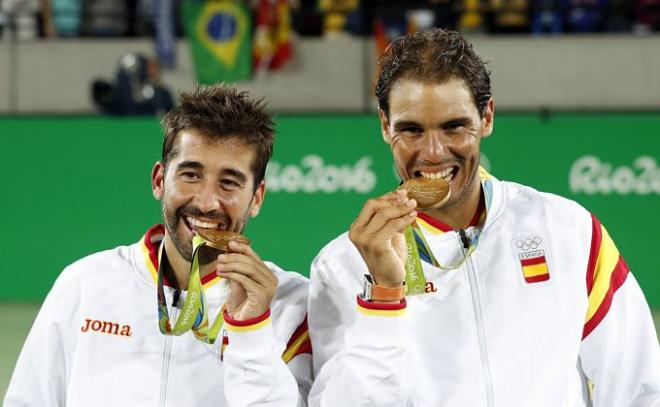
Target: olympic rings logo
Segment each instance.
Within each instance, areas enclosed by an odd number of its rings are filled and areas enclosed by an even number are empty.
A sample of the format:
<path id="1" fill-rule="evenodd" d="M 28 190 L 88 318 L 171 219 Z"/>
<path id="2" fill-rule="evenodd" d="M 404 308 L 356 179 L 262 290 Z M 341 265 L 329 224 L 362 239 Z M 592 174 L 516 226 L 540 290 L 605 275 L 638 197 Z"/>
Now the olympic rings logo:
<path id="1" fill-rule="evenodd" d="M 523 250 L 521 251 L 526 251 L 538 249 L 541 246 L 542 240 L 540 237 L 536 236 L 532 238 L 530 238 L 520 239 L 516 240 L 515 245 L 517 248 Z"/>

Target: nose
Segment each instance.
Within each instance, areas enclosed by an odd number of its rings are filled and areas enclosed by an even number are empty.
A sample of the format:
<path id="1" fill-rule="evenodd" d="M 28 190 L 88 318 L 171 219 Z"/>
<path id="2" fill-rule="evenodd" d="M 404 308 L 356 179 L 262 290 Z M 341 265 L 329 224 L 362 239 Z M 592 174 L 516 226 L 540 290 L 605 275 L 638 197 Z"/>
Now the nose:
<path id="1" fill-rule="evenodd" d="M 444 138 L 441 132 L 437 131 L 429 131 L 424 135 L 423 140 L 423 144 L 421 154 L 427 161 L 433 162 L 437 162 L 446 156 L 447 152 L 446 140 Z"/>
<path id="2" fill-rule="evenodd" d="M 219 192 L 217 187 L 214 182 L 203 182 L 200 188 L 195 195 L 195 205 L 203 212 L 209 212 L 214 211 L 220 209 L 221 205 L 221 196 Z"/>

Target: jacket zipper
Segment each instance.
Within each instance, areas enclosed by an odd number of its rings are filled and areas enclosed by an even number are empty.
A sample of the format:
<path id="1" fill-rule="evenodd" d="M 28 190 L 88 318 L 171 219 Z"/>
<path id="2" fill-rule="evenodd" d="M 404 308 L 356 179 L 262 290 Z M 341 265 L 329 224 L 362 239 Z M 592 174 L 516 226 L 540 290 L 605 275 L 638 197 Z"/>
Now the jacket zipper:
<path id="1" fill-rule="evenodd" d="M 465 262 L 469 281 L 472 303 L 475 316 L 479 346 L 484 378 L 484 383 L 486 388 L 487 404 L 488 407 L 494 407 L 493 391 L 492 380 L 489 366 L 489 362 L 484 327 L 483 317 L 476 275 L 471 258 L 467 258 Z M 467 256 L 467 250 L 464 239 L 461 239 L 463 255 Z"/>
<path id="2" fill-rule="evenodd" d="M 165 345 L 163 355 L 163 359 L 161 377 L 159 402 L 158 405 L 162 407 L 166 407 L 169 372 L 169 368 L 171 360 L 171 352 L 173 339 L 173 335 L 165 335 Z M 177 318 L 178 310 L 177 306 L 179 299 L 180 291 L 176 290 L 173 295 L 172 305 L 170 312 L 170 320 L 174 324 Z"/>

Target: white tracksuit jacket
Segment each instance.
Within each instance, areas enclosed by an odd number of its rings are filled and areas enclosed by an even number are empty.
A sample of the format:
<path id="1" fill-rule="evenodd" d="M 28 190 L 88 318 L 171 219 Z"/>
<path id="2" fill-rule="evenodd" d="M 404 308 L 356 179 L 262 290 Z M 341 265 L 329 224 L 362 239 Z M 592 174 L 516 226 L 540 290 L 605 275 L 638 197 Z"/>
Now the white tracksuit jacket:
<path id="1" fill-rule="evenodd" d="M 225 321 L 217 342 L 212 346 L 196 340 L 191 331 L 179 336 L 163 336 L 158 329 L 156 285 L 157 250 L 165 228 L 159 225 L 149 230 L 139 243 L 91 255 L 67 267 L 57 280 L 42 306 L 21 352 L 6 395 L 4 406 L 173 406 L 303 406 L 311 383 L 311 350 L 306 329 L 307 280 L 299 274 L 286 272 L 267 262 L 279 279 L 279 286 L 271 308 L 271 317 L 261 323 L 236 329 Z M 212 323 L 228 292 L 224 280 L 213 276 L 204 285 Z M 165 287 L 168 306 L 172 306 L 173 289 Z M 228 341 L 221 360 L 221 344 L 224 339 Z M 170 316 L 174 322 L 178 311 L 171 309 Z M 185 292 L 177 303 L 181 308 Z"/>
<path id="2" fill-rule="evenodd" d="M 603 226 L 583 208 L 572 201 L 516 184 L 489 179 L 482 184 L 490 196 L 484 228 L 476 250 L 459 269 L 445 272 L 423 261 L 428 293 L 409 297 L 400 306 L 369 303 L 357 299 L 367 267 L 345 233 L 329 243 L 313 262 L 310 279 L 309 326 L 312 338 L 315 379 L 309 399 L 310 406 L 539 407 L 641 407 L 660 406 L 660 351 L 649 308 L 638 285 Z M 423 216 L 417 222 L 440 265 L 454 264 L 465 253 L 457 231 L 442 231 L 442 226 Z M 477 229 L 470 227 L 467 232 L 473 236 Z"/>

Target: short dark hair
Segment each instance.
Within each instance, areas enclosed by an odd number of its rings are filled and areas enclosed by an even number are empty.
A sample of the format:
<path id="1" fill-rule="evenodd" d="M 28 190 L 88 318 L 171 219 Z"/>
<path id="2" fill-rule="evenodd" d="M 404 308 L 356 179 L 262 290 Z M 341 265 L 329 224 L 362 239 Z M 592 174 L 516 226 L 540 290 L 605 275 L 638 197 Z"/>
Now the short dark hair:
<path id="1" fill-rule="evenodd" d="M 459 32 L 435 28 L 417 32 L 396 39 L 388 46 L 384 54 L 379 60 L 380 70 L 375 90 L 379 106 L 389 118 L 389 96 L 394 83 L 401 78 L 412 79 L 417 81 L 442 83 L 454 77 L 462 78 L 470 90 L 475 104 L 481 116 L 485 110 L 486 106 L 492 95 L 491 89 L 490 74 L 486 69 L 483 61 L 474 51 L 472 45 Z"/>
<path id="2" fill-rule="evenodd" d="M 189 92 L 181 92 L 180 97 L 180 105 L 168 112 L 164 117 L 161 124 L 165 133 L 163 143 L 161 160 L 165 167 L 174 154 L 173 148 L 176 138 L 180 131 L 188 129 L 195 129 L 211 139 L 238 138 L 247 144 L 255 147 L 256 154 L 252 167 L 255 189 L 264 178 L 267 164 L 273 153 L 274 129 L 273 115 L 267 110 L 265 101 L 261 99 L 251 100 L 247 91 L 239 91 L 236 87 L 223 84 L 208 86 L 200 86 Z"/>

